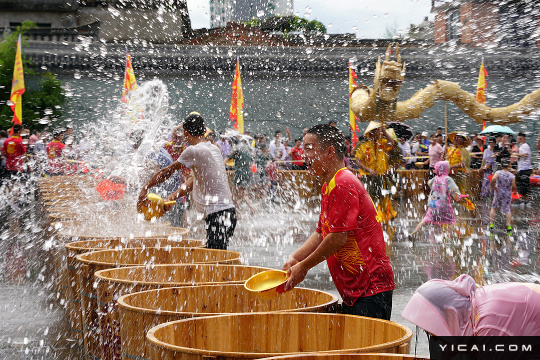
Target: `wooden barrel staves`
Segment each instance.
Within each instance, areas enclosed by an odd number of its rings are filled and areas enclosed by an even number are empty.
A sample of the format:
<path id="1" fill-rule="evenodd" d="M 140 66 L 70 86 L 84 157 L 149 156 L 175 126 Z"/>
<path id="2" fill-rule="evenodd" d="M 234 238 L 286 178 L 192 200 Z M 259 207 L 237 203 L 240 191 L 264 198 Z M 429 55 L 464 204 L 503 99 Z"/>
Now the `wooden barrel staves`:
<path id="1" fill-rule="evenodd" d="M 413 355 L 391 354 L 376 353 L 368 354 L 331 354 L 317 353 L 308 354 L 292 355 L 273 357 L 267 358 L 264 360 L 429 360 L 429 358 L 422 357 Z"/>
<path id="2" fill-rule="evenodd" d="M 67 296 L 68 302 L 67 306 L 71 327 L 71 331 L 73 338 L 83 342 L 83 334 L 80 292 L 79 284 L 77 280 L 77 271 L 78 263 L 75 256 L 84 253 L 99 250 L 144 247 L 204 247 L 204 240 L 187 239 L 149 238 L 134 238 L 132 239 L 117 237 L 94 238 L 90 237 L 65 244 L 66 252 L 66 265 L 65 267 L 67 283 Z"/>
<path id="3" fill-rule="evenodd" d="M 107 359 L 120 357 L 120 344 L 118 326 L 116 322 L 115 299 L 110 291 L 102 290 L 102 299 L 98 299 L 94 275 L 96 271 L 119 267 L 142 265 L 154 266 L 160 264 L 209 263 L 240 264 L 240 253 L 231 251 L 197 248 L 189 248 L 174 247 L 170 248 L 136 248 L 116 250 L 104 250 L 77 255 L 76 259 L 79 263 L 77 274 L 80 291 L 84 345 L 85 351 L 89 356 L 98 358 L 105 354 Z M 99 342 L 103 339 L 103 343 Z"/>
<path id="4" fill-rule="evenodd" d="M 208 357 L 214 357 L 225 360 L 251 359 L 311 352 L 338 353 L 372 353 L 379 352 L 408 354 L 413 331 L 402 325 L 383 320 L 351 315 L 310 313 L 280 313 L 269 313 L 231 314 L 187 319 L 166 323 L 152 328 L 146 336 L 149 342 L 150 359 L 156 360 L 167 359 L 182 359 L 201 360 Z"/>
<path id="5" fill-rule="evenodd" d="M 122 343 L 121 347 L 123 360 L 135 359 L 149 359 L 149 354 L 146 341 L 146 334 L 152 327 L 167 322 L 187 318 L 230 313 L 243 313 L 277 311 L 290 311 L 335 312 L 338 297 L 329 293 L 317 290 L 298 288 L 271 299 L 262 298 L 244 288 L 243 284 L 216 284 L 174 288 L 165 288 L 134 293 L 120 297 L 118 301 L 121 338 Z"/>

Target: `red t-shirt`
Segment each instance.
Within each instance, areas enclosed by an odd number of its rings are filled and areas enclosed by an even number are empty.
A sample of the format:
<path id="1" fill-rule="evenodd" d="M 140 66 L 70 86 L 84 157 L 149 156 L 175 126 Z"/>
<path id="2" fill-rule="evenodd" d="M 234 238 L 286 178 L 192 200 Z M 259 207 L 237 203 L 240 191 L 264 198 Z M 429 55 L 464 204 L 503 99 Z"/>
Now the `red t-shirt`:
<path id="1" fill-rule="evenodd" d="M 49 172 L 58 174 L 59 173 L 64 173 L 63 150 L 66 146 L 64 144 L 56 140 L 52 140 L 47 146 L 47 152 L 49 160 Z"/>
<path id="2" fill-rule="evenodd" d="M 293 147 L 291 150 L 291 156 L 293 160 L 302 160 L 303 149 L 298 149 L 300 148 Z M 303 161 L 293 161 L 293 165 L 302 166 L 304 165 Z"/>
<path id="3" fill-rule="evenodd" d="M 1 151 L 6 154 L 6 170 L 13 171 L 24 171 L 23 163 L 24 156 L 26 153 L 26 147 L 22 139 L 18 136 L 14 136 L 5 140 Z"/>
<path id="4" fill-rule="evenodd" d="M 328 184 L 324 184 L 321 191 L 321 209 L 317 231 L 322 234 L 323 238 L 332 232 L 347 232 L 347 242 L 339 251 L 327 259 L 329 269 L 337 289 L 346 305 L 352 306 L 358 298 L 370 296 L 386 291 L 394 289 L 394 282 L 393 271 L 386 253 L 382 227 L 376 218 L 377 214 L 372 201 L 362 184 L 354 174 L 345 168 L 337 172 L 334 177 Z"/>

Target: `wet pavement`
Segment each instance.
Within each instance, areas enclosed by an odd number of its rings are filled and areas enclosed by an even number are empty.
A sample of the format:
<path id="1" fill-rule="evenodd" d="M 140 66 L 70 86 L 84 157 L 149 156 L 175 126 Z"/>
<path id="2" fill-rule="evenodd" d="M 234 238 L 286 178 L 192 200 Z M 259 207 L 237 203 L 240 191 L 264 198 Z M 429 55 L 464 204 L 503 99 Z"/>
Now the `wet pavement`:
<path id="1" fill-rule="evenodd" d="M 410 327 L 414 331 L 414 326 L 403 319 L 400 314 L 416 287 L 431 278 L 451 279 L 462 273 L 469 273 L 480 284 L 508 281 L 540 282 L 538 271 L 537 240 L 540 233 L 539 191 L 534 188 L 532 208 L 512 208 L 514 233 L 509 243 L 504 229 L 504 219 L 498 214 L 494 236 L 486 234 L 488 205 L 479 200 L 474 214 L 459 208 L 458 223 L 451 236 L 438 235 L 436 230 L 426 227 L 414 239 L 407 237 L 424 213 L 425 199 L 394 199 L 399 215 L 388 232 L 394 236 L 387 244 L 395 275 L 396 287 L 394 294 L 392 320 Z M 8 235 L 9 218 L 15 215 L 5 207 L 1 215 L 3 226 L 0 241 L 0 359 L 81 359 L 84 355 L 70 337 L 70 328 L 64 305 L 53 290 L 47 257 L 45 229 L 40 227 L 34 199 L 15 216 L 21 220 L 22 230 L 18 237 L 13 238 Z M 229 249 L 242 252 L 244 263 L 279 268 L 289 256 L 316 227 L 318 212 L 317 205 L 293 199 L 285 204 L 277 204 L 266 200 L 256 203 L 256 212 L 252 213 L 245 208 L 240 207 L 238 227 Z M 302 286 L 337 293 L 331 280 L 326 264 L 322 263 L 311 270 Z M 203 223 L 195 219 L 195 214 L 189 210 L 187 218 L 193 238 L 204 238 Z M 420 332 L 418 339 L 417 354 L 428 355 L 426 335 Z M 414 334 L 410 352 L 415 350 Z"/>

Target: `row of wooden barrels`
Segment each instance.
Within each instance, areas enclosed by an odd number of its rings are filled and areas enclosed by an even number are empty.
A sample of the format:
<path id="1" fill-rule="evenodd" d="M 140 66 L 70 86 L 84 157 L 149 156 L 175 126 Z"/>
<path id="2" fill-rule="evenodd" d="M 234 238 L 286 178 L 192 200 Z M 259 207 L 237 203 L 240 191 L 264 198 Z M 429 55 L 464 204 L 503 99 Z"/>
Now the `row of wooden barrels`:
<path id="1" fill-rule="evenodd" d="M 67 311 L 72 337 L 78 341 L 87 359 L 169 359 L 202 360 L 208 358 L 237 360 L 241 358 L 266 358 L 280 356 L 302 359 L 326 357 L 337 360 L 370 359 L 414 359 L 409 353 L 412 331 L 406 327 L 393 322 L 336 313 L 339 297 L 323 291 L 298 288 L 274 298 L 262 298 L 244 288 L 243 283 L 254 274 L 270 269 L 241 264 L 241 253 L 233 251 L 206 249 L 202 240 L 189 239 L 187 230 L 173 227 L 166 223 L 141 223 L 121 216 L 129 216 L 116 208 L 104 208 L 94 193 L 95 180 L 88 177 L 52 177 L 39 183 L 40 210 L 47 229 L 47 237 L 54 291 Z M 359 353 L 392 353 L 401 355 L 363 355 Z M 82 210 L 73 204 L 78 201 L 86 206 Z"/>
<path id="2" fill-rule="evenodd" d="M 276 181 L 278 185 L 287 190 L 279 195 L 285 198 L 285 203 L 289 202 L 294 203 L 295 198 L 309 198 L 319 195 L 322 184 L 305 170 L 289 170 L 278 172 Z M 427 185 L 429 178 L 429 170 L 396 170 L 395 175 L 396 180 L 400 183 L 399 189 L 404 197 L 413 197 L 417 198 L 417 195 L 430 193 Z M 470 195 L 475 198 L 479 197 L 483 179 L 483 172 L 479 170 L 470 170 L 469 175 Z M 228 172 L 229 178 L 229 182 L 232 186 L 233 171 Z"/>

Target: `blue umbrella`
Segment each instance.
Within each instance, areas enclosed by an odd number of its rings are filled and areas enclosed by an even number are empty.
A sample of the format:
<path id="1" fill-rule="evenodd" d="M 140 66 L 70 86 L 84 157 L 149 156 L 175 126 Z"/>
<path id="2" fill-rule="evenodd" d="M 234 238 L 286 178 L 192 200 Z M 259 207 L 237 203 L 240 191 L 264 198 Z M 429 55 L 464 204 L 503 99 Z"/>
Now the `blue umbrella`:
<path id="1" fill-rule="evenodd" d="M 491 126 L 487 126 L 480 134 L 497 133 L 502 133 L 515 135 L 516 134 L 513 130 L 506 126 L 496 125 L 489 125 Z"/>

